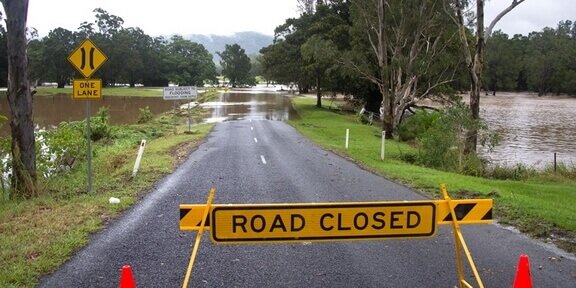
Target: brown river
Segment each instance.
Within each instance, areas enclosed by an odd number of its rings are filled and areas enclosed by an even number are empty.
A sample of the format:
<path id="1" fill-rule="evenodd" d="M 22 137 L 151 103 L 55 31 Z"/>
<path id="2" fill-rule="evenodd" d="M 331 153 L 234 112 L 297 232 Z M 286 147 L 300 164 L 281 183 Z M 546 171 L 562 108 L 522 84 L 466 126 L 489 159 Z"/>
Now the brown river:
<path id="1" fill-rule="evenodd" d="M 511 165 L 518 163 L 539 167 L 552 163 L 556 152 L 558 160 L 570 165 L 576 165 L 576 98 L 562 97 L 538 97 L 532 94 L 500 93 L 496 96 L 483 96 L 481 100 L 481 115 L 492 129 L 496 130 L 502 137 L 500 144 L 491 152 L 479 149 L 483 156 L 496 163 Z M 208 109 L 211 116 L 204 120 L 208 122 L 217 122 L 241 119 L 251 119 L 286 120 L 297 116 L 290 104 L 289 97 L 283 96 L 286 91 L 279 93 L 273 88 L 260 88 L 222 93 L 218 101 L 201 104 L 204 108 Z M 34 120 L 38 127 L 50 128 L 63 121 L 80 120 L 86 117 L 85 102 L 73 100 L 69 96 L 59 95 L 58 96 L 38 97 L 34 98 Z M 153 113 L 160 113 L 172 109 L 174 103 L 161 98 L 141 97 L 104 97 L 104 100 L 91 102 L 93 116 L 101 105 L 108 107 L 110 114 L 110 121 L 115 124 L 135 123 L 139 115 L 139 109 L 148 106 Z M 0 115 L 9 115 L 6 97 L 0 98 Z M 0 137 L 9 134 L 7 122 L 0 131 Z M 185 106 L 184 102 L 179 102 Z"/>
<path id="2" fill-rule="evenodd" d="M 536 167 L 542 167 L 553 163 L 555 152 L 559 162 L 563 162 L 568 165 L 576 165 L 576 97 L 539 97 L 535 94 L 527 93 L 501 93 L 494 96 L 483 96 L 480 101 L 481 109 L 481 117 L 485 119 L 491 129 L 495 129 L 502 138 L 500 143 L 490 154 L 482 150 L 483 155 L 495 163 L 510 165 L 521 163 Z"/>

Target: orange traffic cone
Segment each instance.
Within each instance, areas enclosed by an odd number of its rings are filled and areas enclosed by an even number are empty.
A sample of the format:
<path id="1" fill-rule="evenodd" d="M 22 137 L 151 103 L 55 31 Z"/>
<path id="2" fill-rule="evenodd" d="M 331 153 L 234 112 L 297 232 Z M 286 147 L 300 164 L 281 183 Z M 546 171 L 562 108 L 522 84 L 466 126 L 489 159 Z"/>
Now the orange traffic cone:
<path id="1" fill-rule="evenodd" d="M 529 257 L 526 255 L 521 255 L 519 259 L 516 276 L 514 281 L 513 288 L 531 288 L 533 287 L 531 277 L 529 263 Z"/>
<path id="2" fill-rule="evenodd" d="M 122 269 L 119 286 L 121 288 L 136 288 L 136 284 L 133 276 L 132 269 L 130 265 L 123 265 Z"/>

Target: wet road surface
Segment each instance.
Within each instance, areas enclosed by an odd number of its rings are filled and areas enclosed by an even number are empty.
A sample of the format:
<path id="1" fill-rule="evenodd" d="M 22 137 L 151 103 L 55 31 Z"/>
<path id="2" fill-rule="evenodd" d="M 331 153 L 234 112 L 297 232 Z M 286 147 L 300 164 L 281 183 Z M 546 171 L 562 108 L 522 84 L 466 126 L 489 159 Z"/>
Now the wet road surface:
<path id="1" fill-rule="evenodd" d="M 39 287 L 117 287 L 121 268 L 125 264 L 132 264 L 138 287 L 181 287 L 196 233 L 180 231 L 178 204 L 205 203 L 210 187 L 216 187 L 215 203 L 306 203 L 319 202 L 417 200 L 425 197 L 405 187 L 363 170 L 347 160 L 317 147 L 300 136 L 293 128 L 280 121 L 246 120 L 219 123 L 206 141 L 176 172 L 159 182 L 145 198 L 105 229 L 92 237 L 91 244 L 79 252 L 56 272 L 42 279 Z M 206 232 L 202 241 L 189 287 L 453 287 L 458 284 L 452 234 L 449 226 L 440 226 L 435 237 L 423 239 L 339 242 L 242 245 L 216 245 L 211 243 Z M 576 260 L 558 250 L 496 225 L 466 225 L 463 232 L 486 287 L 511 287 L 519 255 L 526 252 L 530 257 L 534 287 L 573 287 L 576 282 Z M 471 272 L 467 271 L 468 282 L 473 283 Z"/>

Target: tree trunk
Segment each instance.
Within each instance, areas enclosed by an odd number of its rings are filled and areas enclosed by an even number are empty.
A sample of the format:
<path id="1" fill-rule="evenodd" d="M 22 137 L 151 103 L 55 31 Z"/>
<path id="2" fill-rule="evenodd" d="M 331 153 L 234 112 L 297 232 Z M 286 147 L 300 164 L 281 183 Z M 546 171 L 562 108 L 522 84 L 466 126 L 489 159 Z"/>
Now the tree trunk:
<path id="1" fill-rule="evenodd" d="M 28 77 L 28 67 L 26 51 L 27 46 L 26 33 L 26 27 L 28 7 L 28 0 L 2 0 L 3 5 L 6 13 L 7 33 L 8 67 L 9 78 L 8 83 L 8 100 L 11 111 L 11 119 L 10 123 L 11 129 L 13 166 L 12 185 L 16 196 L 29 197 L 35 196 L 36 192 L 36 172 L 34 126 L 32 115 L 32 99 Z"/>
<path id="2" fill-rule="evenodd" d="M 380 71 L 380 91 L 383 97 L 383 110 L 384 114 L 382 118 L 383 129 L 385 132 L 385 139 L 392 139 L 394 130 L 394 104 L 393 93 L 390 92 L 390 83 L 389 74 L 387 37 L 385 23 L 386 25 L 386 13 L 387 15 L 386 5 L 384 0 L 380 0 L 378 3 L 378 16 L 379 20 L 378 31 L 378 59 Z"/>

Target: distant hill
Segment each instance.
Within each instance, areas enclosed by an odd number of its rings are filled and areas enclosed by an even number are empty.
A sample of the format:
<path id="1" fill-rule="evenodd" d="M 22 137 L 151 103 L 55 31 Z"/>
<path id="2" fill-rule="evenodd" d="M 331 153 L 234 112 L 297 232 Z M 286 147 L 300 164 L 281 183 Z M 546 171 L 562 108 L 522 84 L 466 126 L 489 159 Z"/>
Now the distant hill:
<path id="1" fill-rule="evenodd" d="M 243 48 L 248 56 L 259 54 L 260 49 L 273 43 L 273 36 L 263 34 L 256 32 L 240 32 L 230 36 L 213 35 L 191 34 L 183 36 L 184 38 L 203 45 L 210 53 L 214 55 L 214 60 L 217 64 L 221 58 L 215 53 L 224 51 L 226 44 L 230 45 L 237 44 Z"/>

